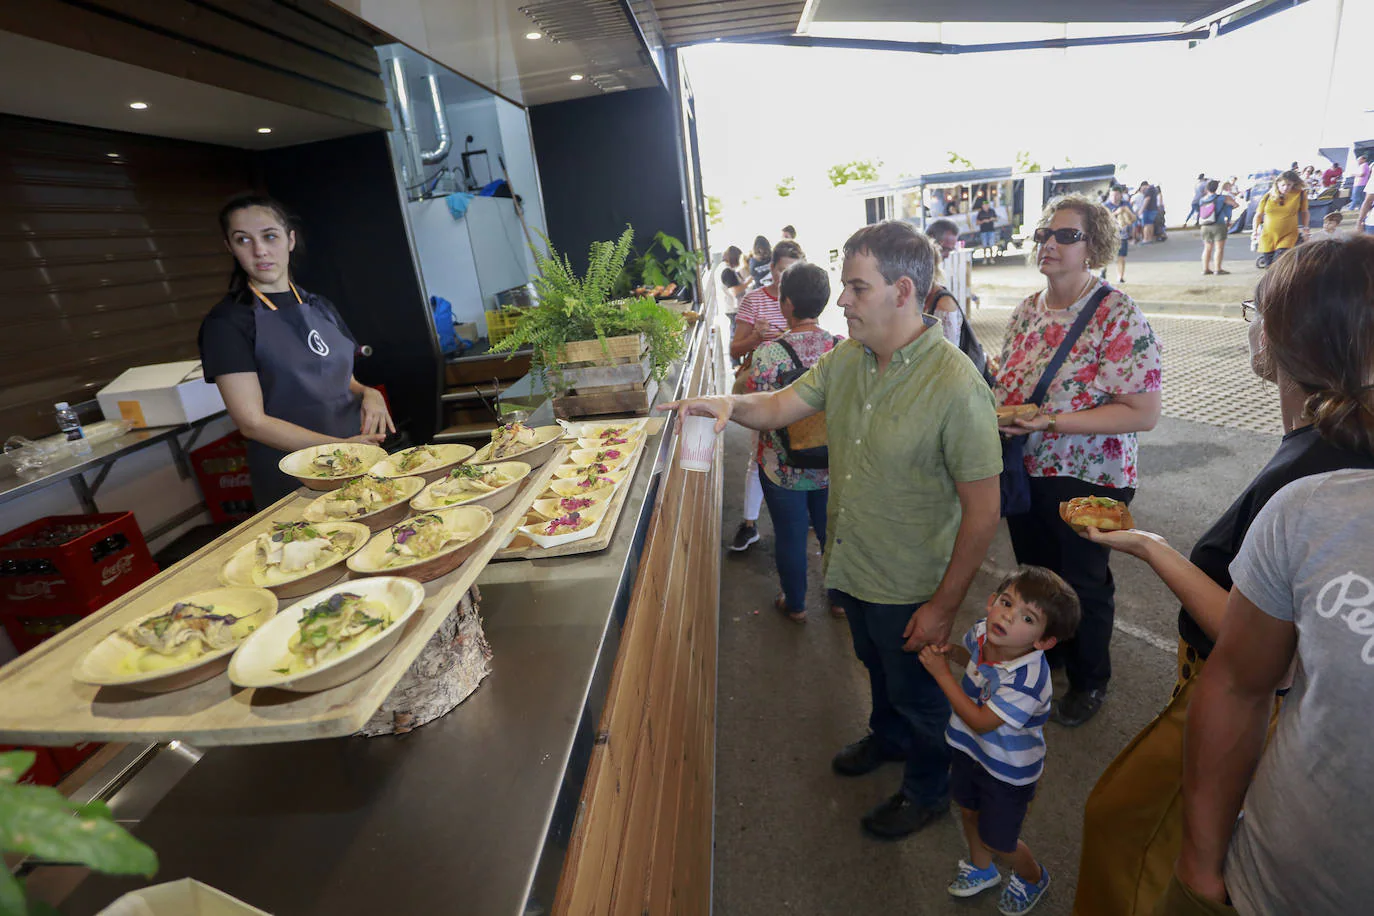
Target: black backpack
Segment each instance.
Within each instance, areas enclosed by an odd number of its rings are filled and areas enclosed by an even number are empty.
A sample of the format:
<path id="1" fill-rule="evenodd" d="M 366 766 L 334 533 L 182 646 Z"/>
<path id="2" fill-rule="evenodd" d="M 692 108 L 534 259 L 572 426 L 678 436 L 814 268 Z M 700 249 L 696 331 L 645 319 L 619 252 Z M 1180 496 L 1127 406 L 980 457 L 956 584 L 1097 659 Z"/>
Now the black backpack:
<path id="1" fill-rule="evenodd" d="M 959 305 L 957 299 L 945 287 L 936 287 L 937 293 L 925 310 L 925 314 L 933 316 L 941 298 L 947 297 L 954 299 L 956 307 L 960 312 L 963 319 L 960 331 L 959 349 L 967 355 L 989 386 L 995 386 L 995 380 L 988 368 L 988 360 L 985 352 L 972 329 L 968 316 Z"/>
<path id="2" fill-rule="evenodd" d="M 782 427 L 776 431 L 782 448 L 784 463 L 792 467 L 808 469 L 828 469 L 828 446 L 818 446 L 798 449 L 793 447 L 789 433 L 790 427 Z M 780 369 L 777 377 L 779 385 L 783 387 L 789 386 L 800 378 L 808 371 L 791 345 L 784 338 L 778 338 L 774 342 L 783 347 L 793 364 L 792 368 Z M 799 422 L 803 424 L 812 424 L 815 420 L 814 416 Z"/>

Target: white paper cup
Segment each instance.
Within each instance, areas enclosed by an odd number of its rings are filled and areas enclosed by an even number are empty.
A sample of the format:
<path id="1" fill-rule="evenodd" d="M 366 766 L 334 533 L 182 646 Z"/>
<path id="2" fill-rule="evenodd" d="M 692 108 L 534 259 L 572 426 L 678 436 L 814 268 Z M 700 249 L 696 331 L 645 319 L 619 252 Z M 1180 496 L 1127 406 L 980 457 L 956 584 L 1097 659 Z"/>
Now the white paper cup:
<path id="1" fill-rule="evenodd" d="M 716 434 L 715 430 L 716 418 L 708 416 L 688 416 L 682 425 L 679 461 L 680 466 L 685 470 L 700 472 L 710 472 L 715 454 Z"/>

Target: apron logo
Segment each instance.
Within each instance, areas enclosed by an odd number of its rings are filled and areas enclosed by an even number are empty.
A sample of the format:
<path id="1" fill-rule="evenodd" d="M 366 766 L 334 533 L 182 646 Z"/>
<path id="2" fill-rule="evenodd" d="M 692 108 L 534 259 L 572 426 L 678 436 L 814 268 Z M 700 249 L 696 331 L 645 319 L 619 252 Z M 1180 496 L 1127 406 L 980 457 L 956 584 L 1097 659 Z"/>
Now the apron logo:
<path id="1" fill-rule="evenodd" d="M 324 342 L 321 336 L 317 330 L 312 329 L 308 335 L 307 342 L 310 349 L 319 356 L 324 357 L 328 356 L 330 352 L 328 345 Z"/>

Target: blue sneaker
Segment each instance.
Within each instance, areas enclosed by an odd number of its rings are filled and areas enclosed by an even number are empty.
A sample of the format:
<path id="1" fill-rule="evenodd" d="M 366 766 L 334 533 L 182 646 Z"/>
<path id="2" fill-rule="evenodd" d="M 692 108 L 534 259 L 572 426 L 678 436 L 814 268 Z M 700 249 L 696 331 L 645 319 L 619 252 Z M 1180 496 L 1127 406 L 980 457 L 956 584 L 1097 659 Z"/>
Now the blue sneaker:
<path id="1" fill-rule="evenodd" d="M 947 891 L 953 896 L 961 898 L 971 897 L 989 888 L 997 886 L 1001 883 L 1001 875 L 994 864 L 985 869 L 978 869 L 966 860 L 959 860 L 957 876 L 948 886 Z"/>
<path id="2" fill-rule="evenodd" d="M 1018 875 L 1013 873 L 999 900 L 998 909 L 1003 916 L 1020 916 L 1031 911 L 1044 895 L 1050 884 L 1050 876 L 1048 870 L 1041 864 L 1042 879 L 1034 884 L 1027 883 Z"/>

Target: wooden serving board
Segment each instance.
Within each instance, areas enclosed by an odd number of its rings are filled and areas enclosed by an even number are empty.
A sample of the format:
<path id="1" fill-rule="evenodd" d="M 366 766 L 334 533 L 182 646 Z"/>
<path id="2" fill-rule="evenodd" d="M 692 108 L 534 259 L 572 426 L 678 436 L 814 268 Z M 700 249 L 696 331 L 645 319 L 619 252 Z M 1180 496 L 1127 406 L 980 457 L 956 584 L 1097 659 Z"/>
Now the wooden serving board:
<path id="1" fill-rule="evenodd" d="M 625 477 L 613 496 L 600 526 L 593 537 L 548 548 L 541 547 L 522 533 L 517 533 L 510 545 L 496 553 L 493 560 L 543 559 L 598 552 L 608 547 L 614 533 L 640 462 L 651 447 L 648 439 L 662 429 L 662 418 L 652 418 L 644 424 L 644 439 L 627 466 Z M 520 508 L 522 515 L 534 516 L 531 506 L 534 500 L 540 498 L 548 488 L 546 483 L 537 490 L 528 488 L 512 501 L 511 506 Z M 558 467 L 551 458 L 548 466 Z M 652 447 L 657 448 L 657 442 Z"/>
<path id="2" fill-rule="evenodd" d="M 95 687 L 76 682 L 71 673 L 78 661 L 111 631 L 159 605 L 206 588 L 219 587 L 218 572 L 225 560 L 274 521 L 297 520 L 316 493 L 303 490 L 287 497 L 162 573 L 0 669 L 0 744 L 69 745 L 85 741 L 157 741 L 179 739 L 203 746 L 270 743 L 345 736 L 357 731 L 372 716 L 512 530 L 522 522 L 529 500 L 519 497 L 498 514 L 478 550 L 453 572 L 425 584 L 426 597 L 397 645 L 379 665 L 346 685 L 312 694 L 234 688 L 225 673 L 187 689 L 161 694 L 141 694 L 129 690 Z M 555 468 L 565 459 L 569 447 L 565 444 L 527 479 L 526 489 L 542 494 Z"/>

